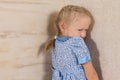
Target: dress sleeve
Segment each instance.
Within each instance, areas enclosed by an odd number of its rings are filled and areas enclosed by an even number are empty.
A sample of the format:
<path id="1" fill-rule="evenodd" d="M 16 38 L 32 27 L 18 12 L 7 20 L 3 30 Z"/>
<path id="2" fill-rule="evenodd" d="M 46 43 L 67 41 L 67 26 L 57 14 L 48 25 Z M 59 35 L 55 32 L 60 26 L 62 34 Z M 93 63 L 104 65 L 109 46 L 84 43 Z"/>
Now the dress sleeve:
<path id="1" fill-rule="evenodd" d="M 77 59 L 78 64 L 83 64 L 87 62 L 91 61 L 91 59 L 89 51 L 84 41 L 81 37 L 73 37 L 71 40 L 71 46 L 72 50 L 75 55 Z"/>

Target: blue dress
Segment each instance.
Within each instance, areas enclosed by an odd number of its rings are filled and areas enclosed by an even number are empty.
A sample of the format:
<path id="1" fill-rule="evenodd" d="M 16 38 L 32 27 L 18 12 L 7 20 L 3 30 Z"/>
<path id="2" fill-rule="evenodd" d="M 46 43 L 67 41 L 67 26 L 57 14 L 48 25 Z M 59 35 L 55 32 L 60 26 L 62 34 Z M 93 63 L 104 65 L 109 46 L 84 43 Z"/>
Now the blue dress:
<path id="1" fill-rule="evenodd" d="M 86 78 L 82 64 L 87 63 L 85 62 L 91 61 L 91 57 L 90 56 L 89 51 L 84 41 L 81 37 L 73 37 L 61 36 L 56 38 L 54 47 L 52 55 L 52 80 L 86 80 Z"/>

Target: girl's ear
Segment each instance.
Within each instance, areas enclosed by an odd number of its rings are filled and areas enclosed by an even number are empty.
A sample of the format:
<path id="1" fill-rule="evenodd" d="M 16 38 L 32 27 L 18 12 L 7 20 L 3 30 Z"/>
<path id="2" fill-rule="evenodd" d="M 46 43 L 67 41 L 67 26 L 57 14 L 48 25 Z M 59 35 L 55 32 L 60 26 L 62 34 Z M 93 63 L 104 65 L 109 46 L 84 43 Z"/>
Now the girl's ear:
<path id="1" fill-rule="evenodd" d="M 62 33 L 65 28 L 65 24 L 64 21 L 60 21 L 58 25 L 59 25 L 60 31 L 61 29 Z"/>

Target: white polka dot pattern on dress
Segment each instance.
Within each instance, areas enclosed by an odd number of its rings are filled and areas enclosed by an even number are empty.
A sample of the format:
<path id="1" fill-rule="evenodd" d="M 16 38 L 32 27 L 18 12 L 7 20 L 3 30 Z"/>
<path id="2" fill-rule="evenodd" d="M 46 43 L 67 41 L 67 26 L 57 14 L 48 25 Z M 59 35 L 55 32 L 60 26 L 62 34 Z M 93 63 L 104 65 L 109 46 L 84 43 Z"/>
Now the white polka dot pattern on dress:
<path id="1" fill-rule="evenodd" d="M 87 62 L 90 61 L 91 61 L 91 57 L 90 56 L 89 51 L 84 41 L 81 37 L 75 37 L 59 36 L 61 37 L 57 37 L 55 43 L 55 47 L 52 54 L 52 69 L 53 73 L 52 76 L 52 80 L 86 80 L 85 74 L 83 69 L 82 64 Z"/>

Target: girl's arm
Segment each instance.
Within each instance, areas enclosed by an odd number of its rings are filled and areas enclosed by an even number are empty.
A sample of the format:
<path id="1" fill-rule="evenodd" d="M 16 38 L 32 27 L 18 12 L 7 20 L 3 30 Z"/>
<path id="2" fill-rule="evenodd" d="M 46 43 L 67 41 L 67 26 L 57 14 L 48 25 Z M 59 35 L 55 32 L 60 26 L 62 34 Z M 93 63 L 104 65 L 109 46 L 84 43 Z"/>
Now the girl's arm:
<path id="1" fill-rule="evenodd" d="M 83 65 L 84 69 L 87 79 L 88 80 L 99 80 L 98 77 L 98 76 L 95 70 L 91 61 L 89 62 L 88 62 L 84 64 Z"/>

